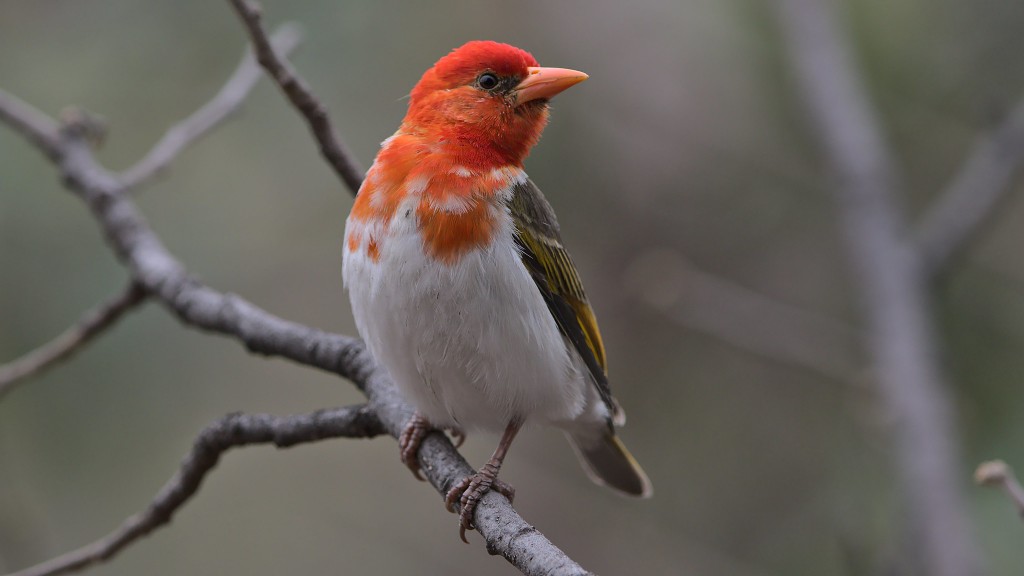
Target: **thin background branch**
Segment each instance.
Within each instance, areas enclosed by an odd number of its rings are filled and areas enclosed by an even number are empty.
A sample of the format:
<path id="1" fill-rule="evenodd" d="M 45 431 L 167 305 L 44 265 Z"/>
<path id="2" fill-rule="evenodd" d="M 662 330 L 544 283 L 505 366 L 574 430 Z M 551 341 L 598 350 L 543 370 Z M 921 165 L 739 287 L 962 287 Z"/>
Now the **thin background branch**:
<path id="1" fill-rule="evenodd" d="M 923 269 L 933 277 L 948 268 L 957 255 L 967 249 L 973 239 L 990 219 L 1007 196 L 1014 178 L 1024 161 L 1024 100 L 1020 100 L 1005 121 L 989 133 L 981 137 L 969 156 L 940 197 L 924 216 L 916 233 Z"/>
<path id="2" fill-rule="evenodd" d="M 77 323 L 46 344 L 13 361 L 0 366 L 0 398 L 10 391 L 22 380 L 40 372 L 58 362 L 67 358 L 88 343 L 91 339 L 111 326 L 127 312 L 133 309 L 145 299 L 145 292 L 134 283 L 130 283 L 120 294 L 85 313 Z"/>
<path id="3" fill-rule="evenodd" d="M 121 183 L 125 188 L 135 189 L 167 168 L 172 161 L 190 145 L 206 134 L 237 111 L 263 74 L 251 50 L 246 50 L 237 68 L 214 97 L 188 117 L 171 127 L 141 160 L 121 174 Z M 286 23 L 275 30 L 269 41 L 276 51 L 284 55 L 290 54 L 300 45 L 303 35 L 301 28 L 296 23 Z"/>
<path id="4" fill-rule="evenodd" d="M 980 563 L 958 477 L 960 458 L 950 400 L 939 364 L 935 332 L 928 309 L 929 295 L 922 266 L 907 239 L 908 231 L 895 197 L 900 182 L 878 120 L 855 67 L 846 36 L 828 0 L 777 0 L 778 15 L 796 73 L 796 82 L 807 105 L 812 123 L 837 179 L 834 191 L 867 323 L 866 345 L 871 355 L 880 399 L 893 422 L 894 458 L 901 480 L 901 493 L 907 505 L 906 522 L 917 550 L 908 558 L 919 563 L 923 572 L 932 576 L 967 576 L 979 573 Z"/>
<path id="5" fill-rule="evenodd" d="M 641 254 L 630 266 L 625 276 L 624 288 L 647 307 L 673 321 L 681 327 L 714 337 L 742 351 L 788 366 L 804 370 L 843 384 L 858 386 L 863 384 L 863 360 L 858 352 L 857 340 L 861 335 L 859 330 L 838 320 L 777 300 L 723 277 L 704 271 L 679 254 L 671 250 L 659 249 Z"/>

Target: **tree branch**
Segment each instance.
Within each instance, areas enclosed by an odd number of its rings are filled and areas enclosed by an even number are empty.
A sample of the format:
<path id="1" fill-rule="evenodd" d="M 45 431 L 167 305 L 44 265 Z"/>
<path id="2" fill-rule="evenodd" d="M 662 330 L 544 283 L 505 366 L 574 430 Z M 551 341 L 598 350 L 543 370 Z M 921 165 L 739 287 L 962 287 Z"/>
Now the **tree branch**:
<path id="1" fill-rule="evenodd" d="M 326 108 L 319 99 L 314 96 L 305 81 L 295 73 L 289 62 L 277 53 L 269 41 L 261 23 L 262 10 L 258 4 L 245 0 L 229 0 L 245 25 L 255 49 L 259 62 L 284 93 L 295 108 L 302 114 L 319 146 L 322 155 L 353 194 L 357 193 L 364 177 L 364 172 L 352 153 L 337 134 L 331 122 Z"/>
<path id="2" fill-rule="evenodd" d="M 853 62 L 844 31 L 837 24 L 827 0 L 777 0 L 778 15 L 796 73 L 796 82 L 808 106 L 812 123 L 837 179 L 834 190 L 867 322 L 867 346 L 871 354 L 880 398 L 893 421 L 895 464 L 900 473 L 902 495 L 907 504 L 907 524 L 920 550 L 907 550 L 907 557 L 921 563 L 921 572 L 935 576 L 964 576 L 978 573 L 980 564 L 958 478 L 960 459 L 949 398 L 939 365 L 934 326 L 928 312 L 928 293 L 921 264 L 907 240 L 907 228 L 895 199 L 898 177 L 879 124 Z"/>
<path id="3" fill-rule="evenodd" d="M 56 161 L 59 156 L 59 147 L 56 123 L 44 113 L 26 103 L 3 91 L 0 91 L 0 119 L 26 138 L 51 160 Z"/>
<path id="4" fill-rule="evenodd" d="M 1002 124 L 980 138 L 970 155 L 940 197 L 924 216 L 917 230 L 916 239 L 925 272 L 933 276 L 941 274 L 971 242 L 991 217 L 1012 188 L 1010 184 L 1024 162 L 1024 100 L 1020 100 Z"/>
<path id="5" fill-rule="evenodd" d="M 86 312 L 77 323 L 46 344 L 13 361 L 0 366 L 0 398 L 10 391 L 23 379 L 40 372 L 60 361 L 65 359 L 81 348 L 97 335 L 111 326 L 127 312 L 133 309 L 145 299 L 145 292 L 134 283 L 130 283 L 119 295 Z"/>
<path id="6" fill-rule="evenodd" d="M 145 157 L 121 174 L 121 183 L 127 189 L 135 189 L 164 170 L 182 151 L 237 111 L 262 75 L 261 70 L 251 50 L 246 50 L 237 68 L 214 97 L 191 115 L 170 128 Z M 299 26 L 293 23 L 286 23 L 278 28 L 269 41 L 275 50 L 282 54 L 289 54 L 300 44 L 303 34 Z"/>
<path id="7" fill-rule="evenodd" d="M 984 486 L 1002 488 L 1016 508 L 1019 515 L 1024 516 L 1024 490 L 1010 466 L 1000 460 L 995 460 L 982 463 L 975 471 L 975 483 Z"/>
<path id="8" fill-rule="evenodd" d="M 120 178 L 97 163 L 88 144 L 88 133 L 79 124 L 80 116 L 71 116 L 59 129 L 56 123 L 27 123 L 21 117 L 17 99 L 0 97 L 0 119 L 16 116 L 11 122 L 58 165 L 65 185 L 89 207 L 116 255 L 131 273 L 133 279 L 186 325 L 232 337 L 257 354 L 287 358 L 298 363 L 333 372 L 351 380 L 367 397 L 388 433 L 396 438 L 412 412 L 382 371 L 378 369 L 358 338 L 327 333 L 276 317 L 237 296 L 219 292 L 190 277 L 183 265 L 172 256 L 145 220 L 132 199 L 126 195 Z M 588 573 L 519 516 L 503 496 L 492 493 L 482 498 L 474 517 L 478 532 L 484 537 L 489 553 L 500 554 L 526 575 L 583 574 Z M 452 485 L 475 472 L 442 434 L 428 436 L 418 456 L 425 475 L 443 496 Z"/>
<path id="9" fill-rule="evenodd" d="M 284 417 L 262 414 L 231 414 L 213 423 L 201 432 L 175 475 L 164 485 L 145 510 L 128 518 L 114 531 L 105 537 L 88 545 L 45 562 L 14 573 L 8 576 L 52 576 L 80 570 L 110 559 L 128 545 L 160 527 L 170 523 L 175 513 L 195 495 L 206 476 L 217 464 L 223 454 L 231 448 L 259 444 L 272 444 L 281 449 L 331 438 L 372 438 L 385 432 L 375 412 L 364 404 L 344 408 L 325 410 L 298 416 Z"/>
<path id="10" fill-rule="evenodd" d="M 153 231 L 132 200 L 126 195 L 118 177 L 98 164 L 92 154 L 86 137 L 77 126 L 65 124 L 53 135 L 39 133 L 40 139 L 52 136 L 58 141 L 56 159 L 65 185 L 88 205 L 120 261 L 129 269 L 135 282 L 156 298 L 187 325 L 235 337 L 253 352 L 269 355 L 279 355 L 300 363 L 348 376 L 346 362 L 349 355 L 362 347 L 356 338 L 330 334 L 278 318 L 234 295 L 218 292 L 191 278 L 182 264 L 173 257 Z M 4 100 L 0 100 L 0 111 L 5 110 Z"/>

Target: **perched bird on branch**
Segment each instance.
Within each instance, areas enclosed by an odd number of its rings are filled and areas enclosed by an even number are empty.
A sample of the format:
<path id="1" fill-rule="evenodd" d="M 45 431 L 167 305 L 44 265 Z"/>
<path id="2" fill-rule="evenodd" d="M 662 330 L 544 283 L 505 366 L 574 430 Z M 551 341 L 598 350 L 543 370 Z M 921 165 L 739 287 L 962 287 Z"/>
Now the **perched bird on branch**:
<path id="1" fill-rule="evenodd" d="M 433 429 L 451 430 L 457 437 L 472 429 L 503 432 L 496 451 L 483 468 L 450 490 L 445 502 L 452 511 L 458 503 L 462 540 L 481 496 L 492 488 L 513 499 L 514 489 L 496 477 L 509 447 L 523 424 L 546 424 L 564 430 L 592 480 L 627 494 L 646 497 L 653 492 L 648 478 L 614 433 L 626 418 L 609 387 L 604 346 L 581 280 L 562 242 L 553 209 L 523 170 L 523 163 L 547 123 L 549 99 L 588 76 L 575 70 L 541 67 L 527 51 L 495 42 L 474 40 L 447 54 L 425 73 L 411 92 L 408 111 L 398 131 L 384 142 L 358 194 L 346 223 L 343 271 L 357 326 L 369 349 L 416 411 L 400 438 L 401 460 L 420 478 L 417 454 L 422 439 Z"/>

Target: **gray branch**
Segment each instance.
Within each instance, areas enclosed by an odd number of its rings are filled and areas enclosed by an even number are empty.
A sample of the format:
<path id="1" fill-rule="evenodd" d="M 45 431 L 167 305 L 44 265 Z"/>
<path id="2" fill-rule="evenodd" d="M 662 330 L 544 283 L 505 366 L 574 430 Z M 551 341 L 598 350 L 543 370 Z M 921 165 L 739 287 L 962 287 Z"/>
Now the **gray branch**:
<path id="1" fill-rule="evenodd" d="M 908 231 L 895 197 L 899 182 L 880 125 L 859 78 L 844 34 L 827 0 L 777 0 L 778 14 L 795 69 L 797 84 L 807 104 L 811 121 L 837 179 L 834 191 L 867 322 L 866 345 L 872 357 L 880 398 L 893 421 L 895 464 L 900 473 L 901 494 L 906 504 L 906 522 L 918 547 L 907 555 L 921 564 L 922 572 L 934 576 L 966 576 L 980 573 L 980 564 L 960 483 L 960 457 L 949 395 L 940 368 L 935 332 L 928 308 L 929 296 L 921 263 L 908 241 Z"/>
<path id="2" fill-rule="evenodd" d="M 214 97 L 187 118 L 172 126 L 149 152 L 139 161 L 121 174 L 121 184 L 128 189 L 135 189 L 167 168 L 182 151 L 236 112 L 262 76 L 262 72 L 251 50 L 246 50 L 237 68 Z M 286 23 L 277 29 L 269 40 L 276 51 L 282 54 L 289 54 L 300 44 L 303 35 L 299 26 L 293 23 Z"/>
<path id="3" fill-rule="evenodd" d="M 145 292 L 132 282 L 119 295 L 86 312 L 77 323 L 48 343 L 15 360 L 0 366 L 0 398 L 10 391 L 22 380 L 40 372 L 58 362 L 67 358 L 86 344 L 94 337 L 110 327 L 127 312 L 133 309 L 145 299 Z"/>
<path id="4" fill-rule="evenodd" d="M 916 242 L 919 247 L 923 269 L 931 275 L 938 275 L 965 250 L 993 216 L 1012 188 L 1011 184 L 1024 161 L 1024 99 L 1011 112 L 1005 121 L 989 133 L 982 136 L 965 162 L 940 197 L 924 216 L 917 230 Z"/>
<path id="5" fill-rule="evenodd" d="M 347 377 L 368 396 L 370 405 L 388 432 L 396 438 L 412 412 L 382 371 L 377 368 L 359 339 L 328 333 L 279 318 L 238 297 L 214 290 L 189 276 L 185 268 L 163 245 L 125 191 L 121 178 L 98 164 L 89 146 L 88 131 L 83 129 L 76 114 L 61 126 L 0 90 L 0 116 L 57 164 L 65 186 L 83 201 L 95 217 L 114 253 L 130 272 L 134 281 L 188 326 L 232 337 L 257 354 L 281 357 Z M 475 523 L 490 553 L 501 555 L 526 575 L 587 574 L 588 573 L 519 516 L 503 496 L 488 493 L 476 510 Z M 434 434 L 425 441 L 419 455 L 424 474 L 443 496 L 449 487 L 475 472 L 442 434 Z M 21 117 L 26 109 L 30 117 Z"/>
<path id="6" fill-rule="evenodd" d="M 118 192 L 138 187 L 164 169 L 186 148 L 211 130 L 237 110 L 262 74 L 251 50 L 247 50 L 235 71 L 215 97 L 190 116 L 175 124 L 139 162 L 118 176 Z M 133 308 L 144 299 L 144 291 L 133 282 L 119 297 L 86 313 L 79 322 L 51 342 L 21 358 L 0 366 L 0 398 L 24 379 L 69 356 L 115 322 L 127 311 Z M 59 125 L 43 113 L 9 94 L 0 91 L 0 118 L 28 138 L 53 161 L 60 161 Z M 100 139 L 104 130 L 100 121 L 81 110 L 69 109 L 62 113 L 63 121 L 87 140 Z M 268 42 L 281 53 L 289 53 L 296 48 L 303 35 L 296 24 L 285 24 L 276 31 Z"/>
<path id="7" fill-rule="evenodd" d="M 262 8 L 257 4 L 247 0 L 229 0 L 245 25 L 256 52 L 258 61 L 283 92 L 292 104 L 303 116 L 319 146 L 321 154 L 354 195 L 357 192 L 364 177 L 364 172 L 358 162 L 334 129 L 325 106 L 312 92 L 304 80 L 296 74 L 289 62 L 274 50 L 262 26 Z"/>
<path id="8" fill-rule="evenodd" d="M 56 161 L 60 155 L 57 131 L 57 124 L 43 112 L 5 92 L 0 91 L 0 119 L 9 126 L 27 139 L 52 161 Z"/>
<path id="9" fill-rule="evenodd" d="M 14 573 L 8 576 L 53 576 L 81 570 L 110 559 L 133 542 L 170 523 L 175 513 L 196 494 L 206 476 L 217 464 L 224 453 L 232 448 L 260 444 L 272 444 L 281 449 L 331 438 L 372 438 L 385 432 L 375 412 L 365 405 L 320 411 L 299 416 L 283 417 L 261 414 L 230 414 L 205 428 L 194 442 L 192 449 L 183 461 L 178 472 L 164 485 L 145 510 L 128 518 L 114 531 L 105 537 L 83 547 L 42 563 Z"/>

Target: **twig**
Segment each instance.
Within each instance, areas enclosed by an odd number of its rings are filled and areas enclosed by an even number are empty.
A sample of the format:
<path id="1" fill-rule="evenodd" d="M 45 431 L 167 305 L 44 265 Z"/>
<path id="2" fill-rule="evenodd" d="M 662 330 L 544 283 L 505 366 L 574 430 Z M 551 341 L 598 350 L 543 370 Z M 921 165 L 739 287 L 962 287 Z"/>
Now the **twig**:
<path id="1" fill-rule="evenodd" d="M 3 91 L 0 91 L 0 119 L 27 138 L 51 160 L 56 161 L 59 156 L 59 147 L 56 123 L 44 113 L 24 102 Z"/>
<path id="2" fill-rule="evenodd" d="M 186 148 L 235 112 L 246 98 L 262 75 L 261 70 L 251 50 L 246 50 L 235 71 L 215 96 L 192 114 L 169 129 L 145 157 L 121 174 L 121 184 L 128 189 L 136 189 L 148 180 L 161 172 Z M 276 52 L 288 55 L 300 44 L 303 34 L 301 28 L 293 23 L 286 23 L 277 29 L 269 41 Z"/>
<path id="3" fill-rule="evenodd" d="M 982 462 L 976 470 L 974 478 L 977 484 L 984 486 L 1002 488 L 1011 500 L 1020 515 L 1024 518 L 1024 489 L 1016 477 L 1011 467 L 1001 460 Z"/>
<path id="4" fill-rule="evenodd" d="M 917 231 L 916 240 L 920 253 L 924 270 L 931 275 L 937 275 L 947 268 L 958 253 L 962 253 L 991 217 L 1012 188 L 1010 184 L 1024 162 L 1024 99 L 1016 105 L 1002 124 L 978 140 L 972 152 L 940 197 L 924 216 Z"/>
<path id="5" fill-rule="evenodd" d="M 655 250 L 642 255 L 630 267 L 627 289 L 645 304 L 682 327 L 709 335 L 741 350 L 785 365 L 809 371 L 832 380 L 858 386 L 862 385 L 862 360 L 858 357 L 857 342 L 859 331 L 844 323 L 774 299 L 724 278 L 702 270 L 678 254 L 669 251 Z"/>
<path id="6" fill-rule="evenodd" d="M 285 358 L 345 376 L 366 394 L 389 434 L 396 437 L 412 412 L 357 338 L 328 333 L 279 318 L 234 295 L 221 293 L 189 277 L 183 265 L 174 258 L 146 222 L 133 200 L 124 193 L 119 179 L 96 162 L 85 136 L 74 126 L 40 128 L 55 132 L 26 135 L 37 146 L 50 139 L 57 144 L 53 158 L 60 169 L 65 186 L 79 197 L 92 212 L 118 258 L 130 270 L 132 277 L 186 325 L 232 337 L 256 353 Z M 534 528 L 528 525 L 502 496 L 490 493 L 481 500 L 474 521 L 490 552 L 501 555 L 528 576 L 588 573 Z M 446 438 L 434 434 L 426 440 L 419 456 L 423 472 L 443 496 L 452 485 L 474 472 Z M 0 98 L 0 117 L 14 113 Z"/>
<path id="7" fill-rule="evenodd" d="M 358 162 L 336 132 L 331 122 L 326 108 L 319 99 L 314 96 L 305 81 L 296 74 L 288 61 L 274 51 L 261 24 L 261 9 L 258 4 L 245 0 L 230 0 L 233 6 L 245 25 L 255 49 L 258 61 L 277 84 L 295 108 L 302 114 L 319 146 L 320 152 L 353 194 L 357 193 L 365 174 Z"/>
<path id="8" fill-rule="evenodd" d="M 115 323 L 125 313 L 131 310 L 145 299 L 145 293 L 136 283 L 131 283 L 118 296 L 86 312 L 75 325 L 69 328 L 51 341 L 19 358 L 0 366 L 0 398 L 11 390 L 22 380 L 45 369 L 62 360 L 66 359 L 86 344 L 94 337 Z"/>
<path id="9" fill-rule="evenodd" d="M 958 478 L 959 451 L 954 430 L 951 404 L 940 369 L 934 327 L 928 312 L 929 297 L 923 272 L 913 248 L 905 241 L 908 231 L 895 198 L 898 178 L 879 124 L 854 65 L 844 31 L 837 25 L 828 0 L 777 0 L 778 13 L 800 89 L 808 107 L 814 128 L 838 180 L 834 190 L 867 321 L 866 343 L 872 357 L 879 396 L 893 422 L 895 465 L 900 473 L 902 495 L 907 503 L 907 524 L 919 549 L 906 550 L 908 558 L 921 562 L 921 572 L 934 576 L 961 576 L 977 574 L 980 564 Z"/>
<path id="10" fill-rule="evenodd" d="M 201 432 L 175 475 L 164 485 L 145 510 L 128 518 L 114 531 L 103 538 L 83 547 L 42 563 L 14 573 L 8 576 L 52 576 L 80 570 L 110 559 L 128 545 L 158 528 L 170 523 L 175 513 L 196 493 L 207 474 L 216 466 L 224 452 L 232 448 L 257 444 L 273 444 L 280 449 L 331 438 L 371 438 L 386 432 L 374 411 L 364 404 L 344 408 L 325 410 L 298 416 L 284 417 L 262 414 L 231 414 L 213 423 Z"/>

